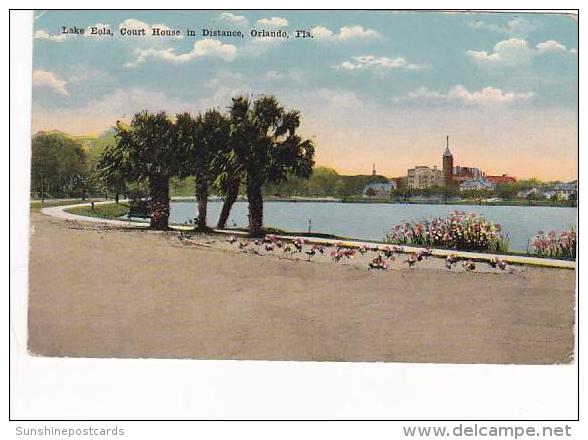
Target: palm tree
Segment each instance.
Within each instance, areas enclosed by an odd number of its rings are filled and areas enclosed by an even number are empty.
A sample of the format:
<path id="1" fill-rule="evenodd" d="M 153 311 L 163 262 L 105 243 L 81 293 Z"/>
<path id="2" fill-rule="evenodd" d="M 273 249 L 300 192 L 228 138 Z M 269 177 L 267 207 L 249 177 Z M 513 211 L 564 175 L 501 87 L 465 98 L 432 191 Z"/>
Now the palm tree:
<path id="1" fill-rule="evenodd" d="M 116 129 L 116 145 L 107 148 L 100 160 L 98 173 L 121 172 L 128 181 L 147 181 L 149 189 L 150 226 L 155 229 L 167 229 L 170 209 L 169 200 L 169 180 L 171 176 L 177 175 L 185 162 L 185 158 L 176 141 L 174 124 L 165 112 L 153 113 L 143 111 L 134 115 L 130 127 L 117 120 Z"/>
<path id="2" fill-rule="evenodd" d="M 115 193 L 115 202 L 119 204 L 119 194 L 126 191 L 126 186 L 125 173 L 122 166 L 123 165 L 122 158 L 117 155 L 121 152 L 116 147 L 108 146 L 103 150 L 102 154 L 94 164 L 92 168 L 92 173 L 97 179 L 103 183 L 106 188 L 112 188 Z"/>
<path id="3" fill-rule="evenodd" d="M 195 119 L 188 113 L 179 114 L 176 118 L 176 142 L 187 159 L 180 171 L 181 178 L 190 175 L 195 175 L 195 194 L 197 202 L 197 229 L 203 229 L 207 228 L 207 206 L 209 187 L 216 177 L 216 172 L 212 165 L 213 160 L 228 143 L 229 127 L 227 119 L 216 110 L 209 110 L 203 115 L 199 114 Z"/>
<path id="4" fill-rule="evenodd" d="M 220 171 L 215 182 L 215 186 L 218 192 L 224 199 L 222 207 L 217 224 L 217 229 L 225 229 L 230 213 L 232 207 L 238 197 L 242 179 L 239 173 L 239 168 L 231 156 L 230 152 L 224 152 L 217 156 L 216 163 Z"/>
<path id="5" fill-rule="evenodd" d="M 227 150 L 229 144 L 230 128 L 229 122 L 226 117 L 216 110 L 208 110 L 204 115 L 198 118 L 200 127 L 198 148 L 195 151 L 194 161 L 196 182 L 196 197 L 198 205 L 198 228 L 206 228 L 206 221 L 208 190 L 209 186 L 214 182 L 221 171 L 218 164 L 223 152 Z"/>
<path id="6" fill-rule="evenodd" d="M 249 206 L 249 232 L 251 236 L 260 236 L 263 232 L 263 203 L 262 188 L 265 183 L 283 183 L 289 174 L 306 178 L 311 175 L 314 162 L 314 146 L 310 140 L 304 140 L 295 133 L 300 124 L 300 113 L 296 110 L 285 110 L 273 96 L 261 96 L 252 103 L 246 96 L 234 97 L 230 110 L 231 124 L 231 150 L 238 174 L 242 173 L 245 179 L 246 189 Z"/>

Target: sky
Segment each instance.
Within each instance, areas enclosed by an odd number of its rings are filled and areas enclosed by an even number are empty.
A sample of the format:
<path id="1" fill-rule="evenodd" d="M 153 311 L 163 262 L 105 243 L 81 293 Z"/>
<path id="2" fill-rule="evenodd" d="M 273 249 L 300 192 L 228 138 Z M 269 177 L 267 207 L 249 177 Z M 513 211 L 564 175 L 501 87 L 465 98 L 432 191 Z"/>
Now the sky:
<path id="1" fill-rule="evenodd" d="M 490 174 L 510 174 L 520 179 L 534 177 L 546 180 L 568 180 L 577 179 L 578 119 L 578 25 L 573 16 L 552 14 L 361 11 L 247 11 L 36 11 L 34 25 L 32 130 L 58 130 L 77 135 L 99 134 L 140 110 L 199 113 L 210 108 L 227 109 L 232 97 L 241 94 L 274 94 L 285 107 L 301 110 L 301 134 L 315 141 L 317 165 L 333 167 L 342 174 L 369 174 L 375 162 L 377 173 L 396 178 L 415 165 L 440 166 L 447 134 L 456 165 L 478 167 Z M 180 29 L 181 37 L 122 36 L 119 29 Z M 201 29 L 242 30 L 243 37 L 202 37 Z M 250 30 L 287 31 L 289 38 L 251 38 Z M 90 36 L 91 26 L 110 29 L 113 36 Z M 61 34 L 62 26 L 87 29 L 85 35 Z M 308 30 L 313 38 L 295 38 L 296 30 Z M 186 29 L 195 29 L 197 37 L 185 36 Z"/>

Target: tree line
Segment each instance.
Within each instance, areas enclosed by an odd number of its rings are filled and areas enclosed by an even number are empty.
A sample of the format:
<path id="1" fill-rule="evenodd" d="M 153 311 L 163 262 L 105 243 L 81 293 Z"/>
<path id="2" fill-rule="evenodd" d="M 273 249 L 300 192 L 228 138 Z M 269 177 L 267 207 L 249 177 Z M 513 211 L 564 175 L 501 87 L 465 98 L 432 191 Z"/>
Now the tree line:
<path id="1" fill-rule="evenodd" d="M 315 148 L 311 140 L 303 138 L 297 134 L 300 122 L 300 111 L 285 108 L 272 96 L 261 96 L 254 100 L 244 96 L 236 96 L 225 113 L 212 109 L 194 116 L 189 113 L 180 113 L 173 118 L 165 112 L 153 113 L 143 111 L 135 114 L 129 124 L 117 121 L 115 128 L 115 142 L 106 148 L 95 164 L 94 171 L 98 178 L 112 187 L 121 188 L 129 182 L 147 183 L 149 197 L 150 227 L 163 230 L 168 227 L 170 208 L 170 178 L 195 176 L 195 194 L 197 202 L 196 228 L 205 229 L 207 224 L 207 201 L 211 187 L 225 199 L 216 227 L 224 228 L 241 186 L 245 188 L 249 211 L 249 234 L 258 237 L 263 234 L 263 185 L 284 183 L 291 176 L 307 178 L 312 174 Z"/>

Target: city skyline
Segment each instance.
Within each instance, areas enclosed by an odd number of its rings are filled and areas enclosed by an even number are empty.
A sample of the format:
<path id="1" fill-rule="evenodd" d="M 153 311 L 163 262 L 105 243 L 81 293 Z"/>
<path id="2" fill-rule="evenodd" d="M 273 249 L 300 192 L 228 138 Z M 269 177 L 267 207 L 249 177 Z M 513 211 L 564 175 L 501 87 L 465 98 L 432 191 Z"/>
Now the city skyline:
<path id="1" fill-rule="evenodd" d="M 55 129 L 76 135 L 97 134 L 111 127 L 115 121 L 142 109 L 198 112 L 210 107 L 226 108 L 232 96 L 240 93 L 273 94 L 285 105 L 302 111 L 302 134 L 317 141 L 317 165 L 334 167 L 341 174 L 367 174 L 375 162 L 381 175 L 405 176 L 407 168 L 419 165 L 441 166 L 439 150 L 443 151 L 447 133 L 457 163 L 478 167 L 490 174 L 509 174 L 521 179 L 536 177 L 545 180 L 572 180 L 577 179 L 577 24 L 570 16 L 537 14 L 490 14 L 345 11 L 326 14 L 297 11 L 192 11 L 188 12 L 100 11 L 36 12 L 33 69 L 33 131 Z M 288 31 L 292 38 L 189 37 L 183 34 L 188 29 L 236 30 L 271 29 Z M 178 37 L 121 37 L 121 28 L 176 28 L 183 33 Z M 110 29 L 114 36 L 62 35 L 62 25 Z M 314 38 L 298 39 L 293 36 L 297 29 L 310 29 Z"/>

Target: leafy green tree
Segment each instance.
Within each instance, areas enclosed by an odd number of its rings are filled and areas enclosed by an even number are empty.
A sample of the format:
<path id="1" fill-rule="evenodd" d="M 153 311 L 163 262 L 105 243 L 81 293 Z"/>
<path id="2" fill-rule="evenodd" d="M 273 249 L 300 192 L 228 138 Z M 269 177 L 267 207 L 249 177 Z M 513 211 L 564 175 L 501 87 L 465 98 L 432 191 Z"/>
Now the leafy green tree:
<path id="1" fill-rule="evenodd" d="M 532 206 L 533 202 L 536 201 L 537 201 L 543 198 L 543 196 L 540 192 L 536 191 L 532 191 L 528 193 L 526 197 L 528 204 L 528 206 Z"/>
<path id="2" fill-rule="evenodd" d="M 287 180 L 289 173 L 301 177 L 310 177 L 314 163 L 314 146 L 310 140 L 303 140 L 296 132 L 300 124 L 300 113 L 296 110 L 285 110 L 273 96 L 262 96 L 251 102 L 247 97 L 241 96 L 233 99 L 230 109 L 231 127 L 231 146 L 234 159 L 230 162 L 237 165 L 237 173 L 244 175 L 249 208 L 249 233 L 253 236 L 262 236 L 263 218 L 263 201 L 262 188 L 267 182 L 280 183 Z"/>
<path id="3" fill-rule="evenodd" d="M 174 124 L 165 112 L 153 113 L 143 111 L 134 115 L 130 127 L 118 121 L 116 127 L 116 144 L 105 149 L 97 168 L 99 173 L 121 173 L 125 179 L 135 182 L 144 182 L 148 183 L 150 218 L 150 226 L 155 229 L 167 229 L 170 209 L 169 200 L 169 181 L 171 177 L 177 175 L 186 161 L 176 141 Z"/>
<path id="4" fill-rule="evenodd" d="M 39 132 L 32 137 L 31 176 L 31 189 L 39 195 L 43 201 L 48 193 L 54 196 L 71 195 L 79 190 L 72 187 L 72 183 L 86 175 L 88 170 L 86 153 L 81 143 L 77 140 L 60 132 Z"/>
<path id="5" fill-rule="evenodd" d="M 84 201 L 89 193 L 92 192 L 93 186 L 93 181 L 92 177 L 90 173 L 85 173 L 72 176 L 70 180 L 65 187 L 69 196 L 73 195 L 80 198 Z"/>
<path id="6" fill-rule="evenodd" d="M 505 200 L 514 199 L 520 189 L 516 184 L 512 183 L 508 183 L 504 184 L 500 184 L 496 186 L 496 191 L 497 196 Z"/>
<path id="7" fill-rule="evenodd" d="M 93 173 L 96 179 L 107 189 L 112 189 L 115 195 L 115 202 L 119 204 L 119 197 L 120 193 L 126 193 L 127 185 L 126 179 L 128 172 L 124 167 L 124 160 L 121 150 L 113 147 L 106 146 L 102 150 L 101 154 L 93 164 Z"/>
<path id="8" fill-rule="evenodd" d="M 340 176 L 333 168 L 325 167 L 314 167 L 311 177 L 304 181 L 308 193 L 317 196 L 332 196 L 336 195 L 337 184 L 340 180 Z"/>
<path id="9" fill-rule="evenodd" d="M 372 198 L 376 196 L 376 192 L 373 188 L 369 187 L 365 192 L 365 194 L 368 198 L 369 202 L 371 202 Z"/>

